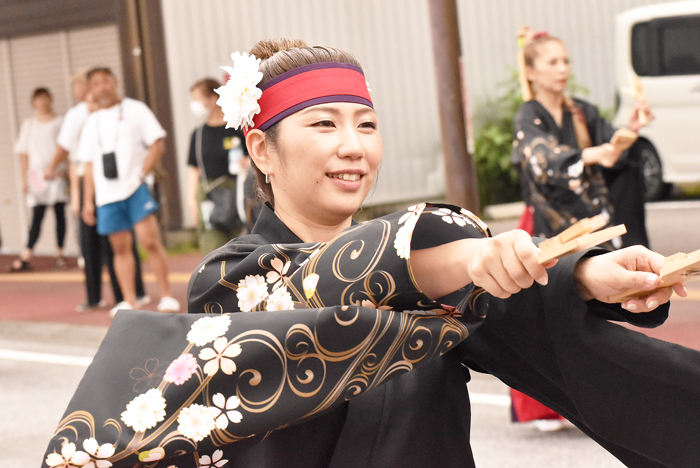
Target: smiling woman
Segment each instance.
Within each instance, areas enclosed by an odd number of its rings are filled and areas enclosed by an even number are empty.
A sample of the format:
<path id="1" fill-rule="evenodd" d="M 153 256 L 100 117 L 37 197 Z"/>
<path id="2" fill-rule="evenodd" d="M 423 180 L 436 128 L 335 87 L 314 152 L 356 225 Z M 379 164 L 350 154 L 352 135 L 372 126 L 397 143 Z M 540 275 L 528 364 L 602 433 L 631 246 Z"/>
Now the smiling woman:
<path id="1" fill-rule="evenodd" d="M 236 53 L 229 83 L 217 92 L 228 122 L 246 126 L 246 142 L 268 200 L 251 234 L 234 240 L 207 256 L 189 281 L 189 315 L 172 317 L 132 310 L 118 315 L 57 430 L 46 457 L 50 466 L 75 466 L 74 460 L 121 467 L 224 467 L 474 467 L 469 438 L 468 366 L 489 372 L 557 409 L 619 458 L 636 467 L 691 466 L 700 460 L 700 447 L 674 435 L 698 431 L 687 411 L 700 412 L 700 353 L 657 343 L 608 321 L 623 320 L 646 326 L 659 325 L 667 317 L 670 288 L 658 288 L 663 257 L 641 248 L 609 253 L 593 249 L 544 266 L 537 262 L 538 249 L 526 233 L 515 231 L 491 237 L 485 224 L 460 207 L 422 203 L 385 217 L 357 225 L 351 218 L 373 185 L 383 153 L 376 118 L 363 73 L 353 57 L 336 49 L 309 47 L 298 40 L 260 42 L 249 55 Z M 129 375 L 151 358 L 170 366 L 152 388 L 135 391 Z M 627 311 L 607 298 L 631 285 L 646 289 L 647 296 L 624 303 Z M 79 449 L 115 441 L 106 463 Z M 647 371 L 667 366 L 667 377 L 649 381 Z M 664 404 L 649 405 L 650 394 Z"/>

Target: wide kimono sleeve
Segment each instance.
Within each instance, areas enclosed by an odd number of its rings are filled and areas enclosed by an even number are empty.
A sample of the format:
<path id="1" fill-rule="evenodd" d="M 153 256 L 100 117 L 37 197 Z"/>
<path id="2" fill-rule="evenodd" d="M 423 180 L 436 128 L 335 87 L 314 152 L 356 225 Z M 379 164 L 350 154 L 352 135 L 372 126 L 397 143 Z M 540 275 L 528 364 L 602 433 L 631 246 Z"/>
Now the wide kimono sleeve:
<path id="1" fill-rule="evenodd" d="M 400 213 L 350 227 L 331 242 L 314 244 L 265 244 L 258 235 L 234 242 L 208 256 L 196 271 L 190 284 L 190 310 L 198 313 L 175 315 L 138 311 L 120 311 L 77 390 L 47 450 L 44 466 L 84 466 L 92 462 L 101 467 L 184 467 L 220 466 L 276 429 L 303 422 L 453 349 L 482 322 L 488 296 L 480 288 L 468 287 L 461 290 L 463 298 L 447 305 L 429 300 L 415 284 L 409 258 L 413 243 L 423 248 L 461 238 L 486 236 L 488 232 L 476 217 L 457 208 L 422 204 Z"/>
<path id="2" fill-rule="evenodd" d="M 572 273 L 580 257 L 598 252 L 577 253 L 561 260 L 550 272 L 550 283 L 544 287 L 536 285 L 506 299 L 490 298 L 488 320 L 459 347 L 464 361 L 473 369 L 488 371 L 512 387 L 538 400 L 567 418 L 628 466 L 638 468 L 687 467 L 700 465 L 700 424 L 694 415 L 700 414 L 700 352 L 655 339 L 610 321 L 624 321 L 644 328 L 661 325 L 669 315 L 669 304 L 665 304 L 648 313 L 633 314 L 622 309 L 619 305 L 581 300 L 572 281 Z"/>

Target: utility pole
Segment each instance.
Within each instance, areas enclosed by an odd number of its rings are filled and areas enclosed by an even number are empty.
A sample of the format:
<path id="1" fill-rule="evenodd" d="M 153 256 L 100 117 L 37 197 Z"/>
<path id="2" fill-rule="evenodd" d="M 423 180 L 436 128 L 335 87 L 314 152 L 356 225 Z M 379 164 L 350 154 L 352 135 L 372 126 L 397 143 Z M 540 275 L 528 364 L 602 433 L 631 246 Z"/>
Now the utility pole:
<path id="1" fill-rule="evenodd" d="M 431 31 L 435 63 L 442 140 L 445 168 L 446 192 L 448 202 L 466 208 L 478 215 L 480 210 L 476 169 L 468 149 L 460 70 L 461 45 L 459 36 L 458 15 L 456 0 L 428 0 L 431 25 Z"/>

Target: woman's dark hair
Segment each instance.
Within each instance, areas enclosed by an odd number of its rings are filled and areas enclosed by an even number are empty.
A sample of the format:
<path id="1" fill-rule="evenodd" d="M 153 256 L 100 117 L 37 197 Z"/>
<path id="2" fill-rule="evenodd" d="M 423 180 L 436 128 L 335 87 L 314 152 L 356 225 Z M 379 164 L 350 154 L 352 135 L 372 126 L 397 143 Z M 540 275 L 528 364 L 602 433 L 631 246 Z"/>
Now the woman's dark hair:
<path id="1" fill-rule="evenodd" d="M 347 63 L 362 68 L 355 56 L 347 52 L 334 48 L 318 46 L 310 47 L 305 41 L 283 38 L 274 40 L 263 40 L 254 45 L 249 53 L 262 60 L 259 70 L 264 74 L 259 86 L 282 74 L 302 66 L 318 63 L 333 62 Z M 274 206 L 274 197 L 270 183 L 265 183 L 265 175 L 255 165 L 251 157 L 251 162 L 254 169 L 258 186 L 264 199 Z M 274 147 L 277 136 L 278 124 L 274 124 L 265 131 L 266 142 Z"/>
<path id="2" fill-rule="evenodd" d="M 197 89 L 203 93 L 206 97 L 218 96 L 214 90 L 220 87 L 221 85 L 218 81 L 212 78 L 205 78 L 200 80 L 193 84 L 190 88 L 190 93 Z"/>
<path id="3" fill-rule="evenodd" d="M 34 88 L 31 99 L 32 103 L 37 97 L 44 95 L 50 97 L 48 98 L 52 98 L 52 95 L 49 89 L 45 87 L 39 87 L 35 89 Z"/>

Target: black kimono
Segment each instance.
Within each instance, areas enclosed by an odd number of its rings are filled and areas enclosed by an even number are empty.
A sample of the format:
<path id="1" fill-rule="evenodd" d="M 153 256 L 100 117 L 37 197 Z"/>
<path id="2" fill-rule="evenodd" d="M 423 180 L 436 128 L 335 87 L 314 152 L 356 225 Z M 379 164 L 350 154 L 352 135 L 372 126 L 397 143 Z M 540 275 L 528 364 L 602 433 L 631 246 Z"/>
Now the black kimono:
<path id="1" fill-rule="evenodd" d="M 194 274 L 190 286 L 190 315 L 177 316 L 135 311 L 120 312 L 70 404 L 46 453 L 49 467 L 67 461 L 107 460 L 115 466 L 194 467 L 474 467 L 469 440 L 470 415 L 465 364 L 491 373 L 558 410 L 622 460 L 633 467 L 696 466 L 700 459 L 698 423 L 688 416 L 700 413 L 700 353 L 651 339 L 608 322 L 615 318 L 653 327 L 666 320 L 668 305 L 647 314 L 631 314 L 616 306 L 580 300 L 572 280 L 573 267 L 585 252 L 566 258 L 551 270 L 548 287 L 535 286 L 507 300 L 497 300 L 472 285 L 434 302 L 423 295 L 413 281 L 409 260 L 411 250 L 427 248 L 464 238 L 489 235 L 484 225 L 469 213 L 450 206 L 421 204 L 403 212 L 350 227 L 330 243 L 304 244 L 266 207 L 250 235 L 233 241 L 208 256 Z"/>
<path id="2" fill-rule="evenodd" d="M 523 104 L 515 117 L 514 161 L 518 166 L 524 200 L 534 207 L 534 228 L 536 234 L 546 237 L 555 236 L 582 218 L 603 214 L 610 225 L 622 223 L 628 227 L 628 233 L 623 236 L 621 246 L 640 244 L 649 246 L 645 225 L 643 176 L 633 148 L 624 153 L 613 168 L 604 168 L 598 165 L 584 166 L 576 137 L 572 114 L 564 106 L 561 128 L 549 113 L 536 99 Z M 601 117 L 596 107 L 586 101 L 573 99 L 584 115 L 593 147 L 610 141 L 615 131 L 609 122 Z"/>

